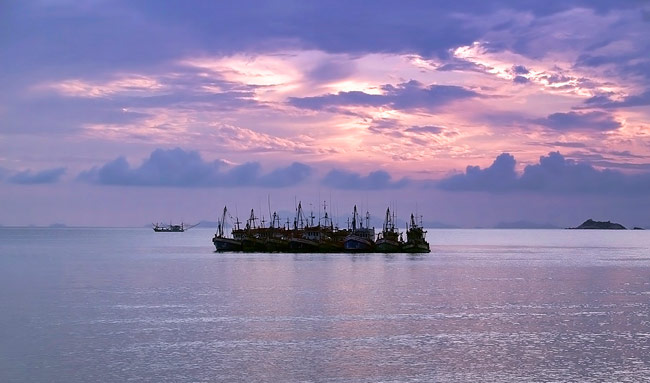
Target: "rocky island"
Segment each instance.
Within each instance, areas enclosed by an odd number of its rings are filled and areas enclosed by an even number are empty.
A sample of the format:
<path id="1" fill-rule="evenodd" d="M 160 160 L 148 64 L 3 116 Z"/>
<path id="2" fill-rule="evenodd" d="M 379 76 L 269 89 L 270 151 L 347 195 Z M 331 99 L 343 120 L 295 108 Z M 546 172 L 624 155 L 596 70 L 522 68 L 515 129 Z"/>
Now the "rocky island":
<path id="1" fill-rule="evenodd" d="M 587 229 L 610 230 L 627 230 L 623 225 L 617 223 L 613 223 L 609 221 L 595 221 L 591 219 L 588 219 L 579 226 L 574 228 L 569 229 Z"/>

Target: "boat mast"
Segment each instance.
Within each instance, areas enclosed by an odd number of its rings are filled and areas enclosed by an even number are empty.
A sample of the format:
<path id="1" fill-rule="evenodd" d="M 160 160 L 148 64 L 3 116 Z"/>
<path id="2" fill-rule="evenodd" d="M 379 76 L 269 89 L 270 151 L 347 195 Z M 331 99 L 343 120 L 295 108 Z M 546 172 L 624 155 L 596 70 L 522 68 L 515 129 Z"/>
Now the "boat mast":
<path id="1" fill-rule="evenodd" d="M 303 214 L 302 209 L 301 202 L 298 202 L 298 208 L 297 206 L 296 216 L 294 220 L 294 229 L 304 229 L 305 223 L 305 218 Z"/>
<path id="2" fill-rule="evenodd" d="M 219 237 L 223 237 L 224 235 L 225 227 L 224 229 L 226 215 L 227 213 L 227 208 L 225 205 L 224 207 L 221 219 L 220 220 L 218 223 L 218 235 Z"/>
<path id="3" fill-rule="evenodd" d="M 389 208 L 387 208 L 386 213 L 383 229 L 384 232 L 388 231 L 391 224 L 391 219 L 390 212 Z"/>

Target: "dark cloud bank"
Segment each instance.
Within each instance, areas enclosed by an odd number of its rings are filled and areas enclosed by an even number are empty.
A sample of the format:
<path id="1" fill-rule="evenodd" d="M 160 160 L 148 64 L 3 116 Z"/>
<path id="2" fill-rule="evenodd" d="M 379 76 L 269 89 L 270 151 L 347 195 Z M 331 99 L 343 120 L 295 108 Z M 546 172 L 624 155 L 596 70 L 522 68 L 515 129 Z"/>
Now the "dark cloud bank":
<path id="1" fill-rule="evenodd" d="M 478 166 L 468 166 L 465 173 L 452 176 L 440 181 L 437 185 L 441 189 L 451 191 L 473 191 L 497 193 L 522 191 L 564 194 L 600 194 L 623 195 L 638 195 L 650 192 L 650 173 L 638 174 L 627 174 L 608 169 L 598 170 L 589 164 L 576 162 L 566 158 L 558 152 L 552 152 L 545 156 L 540 157 L 540 163 L 526 166 L 522 174 L 518 175 L 515 171 L 515 158 L 506 152 L 498 156 L 490 167 L 482 169 Z"/>
<path id="2" fill-rule="evenodd" d="M 582 113 L 578 112 L 558 113 L 554 113 L 544 118 L 531 121 L 556 131 L 609 131 L 619 129 L 622 125 L 620 122 L 615 120 L 609 113 L 597 111 Z"/>
<path id="3" fill-rule="evenodd" d="M 352 106 L 367 106 L 372 107 L 389 106 L 394 109 L 398 110 L 421 109 L 434 109 L 457 100 L 479 97 L 478 93 L 460 86 L 438 85 L 427 86 L 415 80 L 413 80 L 393 86 L 389 84 L 382 87 L 384 94 L 370 94 L 360 91 L 340 92 L 336 94 L 329 94 L 318 96 L 298 98 L 293 96 L 288 100 L 291 105 L 305 109 L 320 110 L 333 107 Z"/>
<path id="4" fill-rule="evenodd" d="M 205 162 L 198 152 L 177 148 L 169 150 L 157 149 L 138 167 L 130 165 L 124 157 L 120 157 L 103 165 L 80 173 L 77 178 L 80 181 L 103 185 L 141 186 L 188 187 L 240 187 L 244 186 L 267 187 L 287 187 L 297 185 L 311 176 L 313 170 L 310 166 L 296 162 L 286 167 L 278 168 L 268 173 L 262 174 L 259 162 L 250 162 L 232 167 L 221 161 Z M 345 170 L 333 169 L 320 181 L 323 185 L 336 189 L 359 190 L 376 190 L 400 188 L 411 182 L 406 178 L 394 181 L 386 171 L 381 170 L 370 172 L 367 176 Z"/>
<path id="5" fill-rule="evenodd" d="M 371 3 L 360 1 L 345 2 L 284 0 L 280 1 L 195 2 L 189 7 L 186 2 L 176 0 L 163 2 L 118 0 L 109 2 L 93 2 L 91 6 L 84 2 L 31 2 L 11 0 L 2 8 L 10 17 L 4 19 L 6 27 L 15 32 L 0 38 L 7 57 L 18 57 L 7 64 L 10 69 L 33 68 L 44 62 L 72 73 L 79 68 L 117 68 L 144 66 L 186 55 L 189 51 L 229 53 L 236 51 L 272 50 L 280 45 L 352 54 L 371 52 L 394 53 L 414 52 L 427 56 L 436 55 L 446 57 L 449 49 L 477 41 L 494 26 L 464 23 L 459 15 L 476 15 L 482 18 L 508 10 L 530 13 L 537 18 L 574 8 L 589 8 L 604 13 L 613 10 L 640 7 L 638 1 L 583 0 L 565 1 L 532 1 L 510 0 L 484 1 L 473 0 L 444 2 L 412 1 L 378 0 Z M 510 23 L 507 19 L 502 28 L 507 28 Z M 528 36 L 519 32 L 523 39 Z M 133 55 L 135 49 L 141 54 Z"/>
<path id="6" fill-rule="evenodd" d="M 59 182 L 61 178 L 66 171 L 66 168 L 60 167 L 58 168 L 47 169 L 40 171 L 25 170 L 16 172 L 12 172 L 7 169 L 0 168 L 0 180 L 6 180 L 6 182 L 16 184 L 30 185 L 41 184 L 51 184 Z"/>
<path id="7" fill-rule="evenodd" d="M 323 186 L 344 190 L 382 190 L 402 188 L 408 186 L 428 186 L 451 192 L 466 191 L 494 193 L 525 192 L 536 192 L 550 194 L 619 195 L 639 195 L 650 192 L 650 173 L 628 174 L 609 169 L 600 170 L 589 164 L 568 159 L 558 152 L 551 152 L 546 156 L 541 156 L 538 164 L 526 166 L 522 174 L 515 172 L 516 159 L 507 153 L 500 154 L 489 167 L 483 169 L 478 166 L 468 166 L 465 172 L 437 181 L 415 181 L 405 178 L 394 180 L 388 172 L 381 170 L 373 171 L 365 175 L 341 169 L 332 169 L 320 181 Z M 177 148 L 172 150 L 157 149 L 138 167 L 130 165 L 124 157 L 120 157 L 99 167 L 95 167 L 78 175 L 77 180 L 102 185 L 184 187 L 291 187 L 304 181 L 312 175 L 312 167 L 296 162 L 288 166 L 275 169 L 263 174 L 259 162 L 250 162 L 232 167 L 221 161 L 204 161 L 198 152 Z M 66 169 L 58 168 L 35 173 L 28 171 L 17 173 L 6 178 L 10 182 L 27 184 L 57 182 Z"/>
<path id="8" fill-rule="evenodd" d="M 357 173 L 336 169 L 327 173 L 322 182 L 323 185 L 336 189 L 359 190 L 373 190 L 394 189 L 404 187 L 409 183 L 409 179 L 403 178 L 397 181 L 393 181 L 389 173 L 381 170 L 370 172 L 367 176 L 363 176 Z"/>
<path id="9" fill-rule="evenodd" d="M 197 151 L 187 151 L 177 148 L 172 150 L 156 149 L 139 167 L 132 167 L 124 157 L 120 157 L 100 167 L 95 167 L 80 174 L 77 180 L 104 185 L 144 186 L 191 187 L 234 187 L 249 186 L 272 187 L 283 187 L 296 185 L 309 177 L 312 171 L 309 166 L 296 162 L 286 167 L 276 169 L 268 173 L 262 174 L 260 162 L 250 162 L 230 168 L 224 162 L 218 161 L 208 162 L 203 160 Z"/>

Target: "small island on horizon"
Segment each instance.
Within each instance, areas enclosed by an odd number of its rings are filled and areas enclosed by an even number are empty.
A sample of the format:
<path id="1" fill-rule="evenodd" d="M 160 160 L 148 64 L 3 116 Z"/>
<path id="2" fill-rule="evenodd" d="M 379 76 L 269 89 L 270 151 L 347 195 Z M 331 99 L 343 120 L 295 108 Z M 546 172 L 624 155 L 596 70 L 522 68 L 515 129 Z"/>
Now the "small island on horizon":
<path id="1" fill-rule="evenodd" d="M 590 218 L 577 227 L 567 229 L 585 229 L 608 230 L 627 230 L 627 228 L 619 223 L 615 223 L 608 221 L 595 221 Z"/>

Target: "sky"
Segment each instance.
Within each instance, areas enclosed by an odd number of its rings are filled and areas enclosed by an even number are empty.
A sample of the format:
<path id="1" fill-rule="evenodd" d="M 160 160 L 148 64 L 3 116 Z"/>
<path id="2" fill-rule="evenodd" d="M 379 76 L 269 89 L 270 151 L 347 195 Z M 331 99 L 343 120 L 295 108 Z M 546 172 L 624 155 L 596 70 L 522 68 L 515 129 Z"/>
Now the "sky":
<path id="1" fill-rule="evenodd" d="M 502 222 L 524 221 L 574 227 L 589 218 L 650 227 L 650 1 L 542 1 L 511 0 L 489 1 L 212 1 L 4 0 L 0 8 L 0 225 L 40 225 L 139 226 L 150 222 L 216 220 L 224 205 L 242 218 L 252 208 L 267 215 L 269 200 L 273 210 L 293 212 L 296 200 L 316 211 L 326 201 L 331 212 L 345 220 L 355 204 L 380 221 L 388 205 L 404 220 L 414 211 L 427 222 L 464 227 L 490 227 Z"/>

